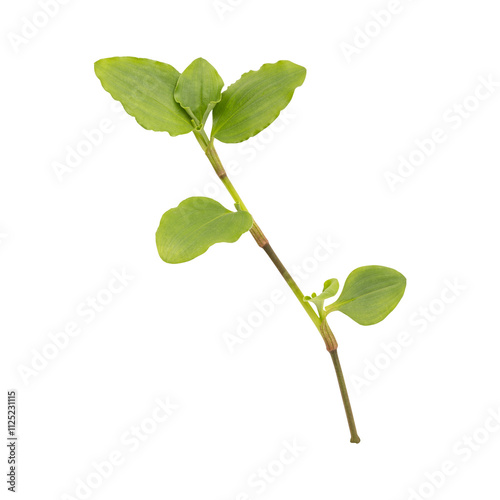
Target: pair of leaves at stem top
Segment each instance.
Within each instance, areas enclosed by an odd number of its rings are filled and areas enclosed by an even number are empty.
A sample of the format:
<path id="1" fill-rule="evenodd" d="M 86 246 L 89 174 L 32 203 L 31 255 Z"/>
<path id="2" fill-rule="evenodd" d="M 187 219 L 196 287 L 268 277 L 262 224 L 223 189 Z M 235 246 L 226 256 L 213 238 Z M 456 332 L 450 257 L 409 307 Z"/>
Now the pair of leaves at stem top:
<path id="1" fill-rule="evenodd" d="M 339 289 L 339 283 L 337 279 L 332 279 L 325 282 L 322 294 L 303 297 L 305 301 L 314 303 L 318 310 L 321 319 L 325 318 L 328 314 L 334 311 L 341 311 L 359 324 L 366 326 L 375 324 L 383 320 L 397 305 L 403 296 L 406 286 L 406 278 L 396 270 L 381 266 L 364 266 L 353 271 L 347 278 L 343 289 L 337 300 L 329 306 L 324 307 L 324 302 L 336 295 Z"/>
<path id="2" fill-rule="evenodd" d="M 174 136 L 202 130 L 211 112 L 213 112 L 212 141 L 216 138 L 224 143 L 238 143 L 253 137 L 272 123 L 292 99 L 295 89 L 303 83 L 306 75 L 306 69 L 289 61 L 280 61 L 274 64 L 265 64 L 259 70 L 246 73 L 222 93 L 223 81 L 213 66 L 202 58 L 195 59 L 181 74 L 171 65 L 148 59 L 129 57 L 113 57 L 99 60 L 95 64 L 95 71 L 103 86 L 143 128 L 155 131 L 165 131 Z M 212 245 L 219 242 L 234 242 L 252 226 L 253 220 L 248 212 L 231 212 L 211 198 L 196 197 L 185 200 L 177 207 L 166 212 L 162 218 L 157 233 L 157 246 L 161 258 L 168 263 L 179 263 L 188 261 L 202 254 Z"/>
<path id="3" fill-rule="evenodd" d="M 135 118 L 140 125 L 149 130 L 164 131 L 175 137 L 202 128 L 213 109 L 213 124 L 211 137 L 226 143 L 240 143 L 257 134 L 271 124 L 292 99 L 295 89 L 303 83 L 306 75 L 306 69 L 289 61 L 280 61 L 274 64 L 265 64 L 259 70 L 246 73 L 222 93 L 223 81 L 213 66 L 202 58 L 195 59 L 181 75 L 172 65 L 148 59 L 129 57 L 114 57 L 99 60 L 95 64 L 95 71 L 103 86 L 114 98 L 122 103 L 126 111 Z"/>

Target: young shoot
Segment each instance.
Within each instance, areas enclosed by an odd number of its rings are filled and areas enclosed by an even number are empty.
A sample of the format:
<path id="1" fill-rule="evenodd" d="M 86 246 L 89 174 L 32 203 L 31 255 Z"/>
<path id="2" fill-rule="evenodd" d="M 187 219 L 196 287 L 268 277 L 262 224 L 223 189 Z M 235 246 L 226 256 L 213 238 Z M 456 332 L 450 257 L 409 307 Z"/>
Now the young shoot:
<path id="1" fill-rule="evenodd" d="M 190 197 L 163 214 L 156 235 L 158 254 L 168 264 L 184 263 L 202 255 L 212 246 L 221 242 L 234 243 L 245 233 L 249 232 L 275 265 L 322 337 L 333 360 L 353 443 L 360 443 L 338 355 L 338 345 L 326 318 L 331 312 L 340 311 L 361 325 L 373 325 L 383 320 L 396 306 L 404 295 L 406 278 L 395 270 L 381 266 L 366 266 L 355 269 L 348 277 L 338 298 L 331 304 L 324 304 L 338 294 L 340 287 L 338 279 L 327 279 L 321 292 L 305 296 L 278 257 L 228 177 L 215 148 L 215 140 L 225 143 L 240 143 L 253 137 L 273 123 L 292 98 L 296 89 L 303 84 L 306 76 L 306 68 L 285 60 L 263 65 L 258 71 L 250 71 L 223 91 L 224 83 L 215 68 L 203 58 L 196 59 L 181 73 L 168 64 L 148 59 L 129 57 L 111 57 L 95 62 L 95 72 L 102 85 L 143 128 L 176 136 L 192 132 L 215 171 L 234 201 L 235 209 L 228 209 L 215 200 L 207 197 Z M 211 113 L 213 118 L 210 134 L 206 132 L 205 125 Z"/>

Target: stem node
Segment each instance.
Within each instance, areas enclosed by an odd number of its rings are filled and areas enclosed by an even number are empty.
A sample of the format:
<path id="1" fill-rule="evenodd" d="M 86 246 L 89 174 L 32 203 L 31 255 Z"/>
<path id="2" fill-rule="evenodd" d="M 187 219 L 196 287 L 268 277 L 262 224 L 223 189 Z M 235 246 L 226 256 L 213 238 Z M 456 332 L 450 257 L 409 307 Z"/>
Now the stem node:
<path id="1" fill-rule="evenodd" d="M 338 344 L 335 337 L 328 324 L 325 318 L 321 324 L 320 328 L 320 332 L 322 336 L 324 341 L 328 352 L 332 352 L 338 348 Z"/>

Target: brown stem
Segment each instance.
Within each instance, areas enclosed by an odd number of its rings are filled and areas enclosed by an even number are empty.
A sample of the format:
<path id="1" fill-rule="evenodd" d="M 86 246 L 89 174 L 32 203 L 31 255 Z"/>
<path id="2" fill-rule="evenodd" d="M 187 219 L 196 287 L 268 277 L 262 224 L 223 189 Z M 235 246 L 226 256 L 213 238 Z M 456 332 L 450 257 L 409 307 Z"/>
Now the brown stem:
<path id="1" fill-rule="evenodd" d="M 338 355 L 337 349 L 330 352 L 332 358 L 336 373 L 339 385 L 346 414 L 351 435 L 350 443 L 359 443 L 360 439 L 357 433 L 356 427 L 352 410 L 349 399 L 348 393 Z"/>

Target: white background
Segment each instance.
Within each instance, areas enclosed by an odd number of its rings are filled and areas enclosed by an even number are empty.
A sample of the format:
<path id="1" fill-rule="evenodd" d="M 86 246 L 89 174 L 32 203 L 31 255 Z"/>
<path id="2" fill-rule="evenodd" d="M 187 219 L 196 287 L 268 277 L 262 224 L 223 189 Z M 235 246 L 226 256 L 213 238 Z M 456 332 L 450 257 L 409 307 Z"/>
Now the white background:
<path id="1" fill-rule="evenodd" d="M 500 82 L 498 7 L 492 0 L 457 1 L 402 0 L 387 26 L 368 24 L 369 39 L 360 34 L 376 13 L 398 4 L 386 1 L 317 1 L 221 0 L 219 12 L 211 1 L 68 1 L 42 26 L 30 32 L 25 19 L 45 23 L 37 0 L 2 2 L 1 88 L 0 275 L 3 388 L 18 390 L 18 499 L 84 498 L 76 489 L 79 481 L 99 482 L 92 464 L 119 452 L 124 459 L 88 498 L 154 498 L 244 500 L 257 498 L 322 499 L 499 498 L 500 427 L 489 415 L 499 413 L 498 254 L 499 86 L 480 103 L 472 98 L 482 78 Z M 176 138 L 143 130 L 104 92 L 93 72 L 94 60 L 117 55 L 145 57 L 170 63 L 180 71 L 199 55 L 213 63 L 227 84 L 264 63 L 286 58 L 306 67 L 309 74 L 287 109 L 288 118 L 244 146 L 218 144 L 222 162 L 239 166 L 232 180 L 284 263 L 294 269 L 303 292 L 318 291 L 325 279 L 336 277 L 342 282 L 355 267 L 374 263 L 396 268 L 409 279 L 405 298 L 382 324 L 363 328 L 340 314 L 331 317 L 362 443 L 351 445 L 333 366 L 319 335 L 268 259 L 247 233 L 234 245 L 220 244 L 195 261 L 176 266 L 164 264 L 157 255 L 154 236 L 161 215 L 188 196 L 204 193 L 232 206 L 192 134 Z M 386 172 L 398 173 L 399 155 L 406 157 L 438 127 L 446 133 L 446 141 L 391 190 Z M 35 375 L 20 375 L 58 332 L 74 320 L 82 331 Z M 114 269 L 134 277 L 91 322 L 76 311 L 90 296 L 103 296 Z M 104 118 L 112 128 L 81 162 L 59 180 L 53 165 L 66 162 L 68 148 L 77 148 Z M 178 408 L 133 451 L 121 437 L 143 423 L 150 432 L 157 398 L 168 398 Z M 231 353 L 224 339 L 251 317 L 257 325 Z M 282 302 L 263 320 L 255 304 L 267 301 L 281 291 Z M 285 440 L 301 448 L 292 464 L 279 465 Z M 255 474 L 270 467 L 272 483 L 255 483 Z M 453 119 L 465 99 L 471 111 L 466 119 Z M 445 477 L 433 473 L 451 461 L 454 473 Z M 322 242 L 336 242 L 329 254 L 319 251 Z M 356 53 L 346 58 L 346 45 L 357 43 Z M 405 347 L 394 346 L 403 334 Z M 383 353 L 389 343 L 394 358 Z M 1 468 L 6 471 L 6 447 Z"/>

